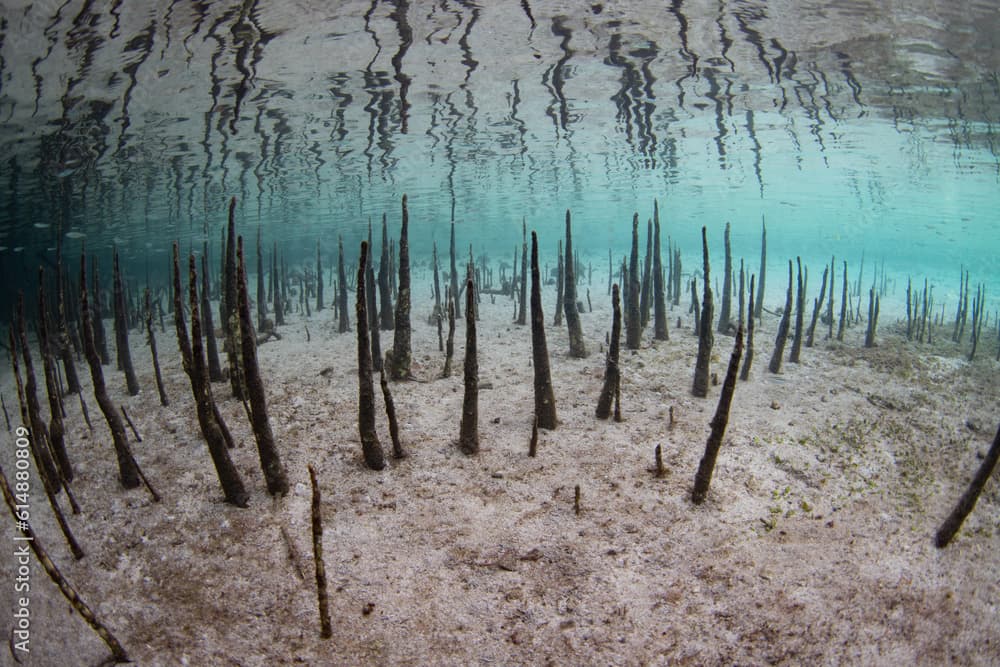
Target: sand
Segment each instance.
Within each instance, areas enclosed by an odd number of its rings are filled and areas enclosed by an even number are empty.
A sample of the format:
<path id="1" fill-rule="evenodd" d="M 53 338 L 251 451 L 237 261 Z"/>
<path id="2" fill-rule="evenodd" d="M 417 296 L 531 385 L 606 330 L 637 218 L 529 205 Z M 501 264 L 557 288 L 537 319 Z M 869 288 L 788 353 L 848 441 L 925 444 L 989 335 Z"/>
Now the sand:
<path id="1" fill-rule="evenodd" d="M 36 482 L 32 494 L 33 523 L 53 559 L 139 665 L 538 665 L 995 664 L 1000 660 L 1000 485 L 994 477 L 954 543 L 943 551 L 933 547 L 933 533 L 967 484 L 995 434 L 999 393 L 993 340 L 971 364 L 943 331 L 934 345 L 908 343 L 885 313 L 875 349 L 863 349 L 864 326 L 851 328 L 844 343 L 820 340 L 778 376 L 766 372 L 778 318 L 765 314 L 750 381 L 737 385 L 730 421 L 706 504 L 694 506 L 689 495 L 721 387 L 702 400 L 690 395 L 696 345 L 686 303 L 669 311 L 671 341 L 622 352 L 624 422 L 595 420 L 611 311 L 600 279 L 591 287 L 595 310 L 582 315 L 590 356 L 570 360 L 565 327 L 551 327 L 554 295 L 547 289 L 545 308 L 559 428 L 541 432 L 537 458 L 528 458 L 532 405 L 529 329 L 512 324 L 512 301 L 484 295 L 480 310 L 480 453 L 469 458 L 458 451 L 464 326 L 458 326 L 454 377 L 439 379 L 442 364 L 423 275 L 413 297 L 415 381 L 392 384 L 407 457 L 376 473 L 364 468 L 356 425 L 356 337 L 337 333 L 332 310 L 290 317 L 280 339 L 258 348 L 274 432 L 293 487 L 282 500 L 267 496 L 244 407 L 219 383 L 214 390 L 239 445 L 232 454 L 251 494 L 249 510 L 226 506 L 202 436 L 171 328 L 157 336 L 171 406 L 159 406 L 148 351 L 135 331 L 130 340 L 143 392 L 130 399 L 121 374 L 104 367 L 114 401 L 126 406 L 143 438 L 133 452 L 164 499 L 154 504 L 145 490 L 121 490 L 109 437 L 81 365 L 94 431 L 88 432 L 75 399 L 67 402 L 68 447 L 78 472 L 73 487 L 84 511 L 69 520 L 87 556 L 74 562 Z M 31 583 L 31 653 L 23 665 L 97 665 L 110 654 L 35 563 Z M 333 637 L 320 640 L 310 530 L 309 463 L 319 472 Z M 712 370 L 724 376 L 733 336 L 717 335 Z M 655 445 L 661 445 L 667 474 L 659 479 L 651 472 Z M 8 629 L 15 593 L 5 584 L 0 599 Z M 8 370 L 2 388 L 13 420 L 17 418 Z M 4 520 L 5 555 L 15 535 L 11 520 Z M 14 560 L 3 556 L 3 580 L 13 580 Z M 379 414 L 379 435 L 390 451 L 385 415 Z M 10 437 L 0 459 L 12 471 Z M 574 488 L 581 490 L 580 513 L 574 513 Z M 0 664 L 13 664 L 7 646 Z"/>

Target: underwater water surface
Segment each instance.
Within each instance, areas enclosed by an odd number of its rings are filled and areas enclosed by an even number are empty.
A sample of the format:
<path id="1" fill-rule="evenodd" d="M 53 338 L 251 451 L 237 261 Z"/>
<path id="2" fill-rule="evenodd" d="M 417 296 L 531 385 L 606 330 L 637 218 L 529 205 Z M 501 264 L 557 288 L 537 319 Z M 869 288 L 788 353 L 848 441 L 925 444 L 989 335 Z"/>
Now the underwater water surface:
<path id="1" fill-rule="evenodd" d="M 84 247 L 108 266 L 114 245 L 134 279 L 164 283 L 171 242 L 198 248 L 207 239 L 216 253 L 230 197 L 236 197 L 239 230 L 306 262 L 319 242 L 331 267 L 339 236 L 353 258 L 369 224 L 387 214 L 392 236 L 398 234 L 401 195 L 408 194 L 411 244 L 417 261 L 429 259 L 432 241 L 445 248 L 454 221 L 459 247 L 506 258 L 520 245 L 522 220 L 539 234 L 543 254 L 553 262 L 566 208 L 573 212 L 577 252 L 604 269 L 609 247 L 617 261 L 628 251 L 632 213 L 638 211 L 643 231 L 656 197 L 669 239 L 682 250 L 686 273 L 699 265 L 701 226 L 707 227 L 715 265 L 720 265 L 724 224 L 731 223 L 734 253 L 757 271 L 762 220 L 768 226 L 769 298 L 781 303 L 784 263 L 798 255 L 816 271 L 832 260 L 849 262 L 851 279 L 871 280 L 883 268 L 888 297 L 900 303 L 907 278 L 930 280 L 939 305 L 955 304 L 961 266 L 970 272 L 972 284 L 1000 285 L 1000 6 L 995 2 L 767 2 L 750 0 L 582 2 L 528 0 L 478 3 L 467 0 L 359 2 L 4 2 L 0 11 L 0 272 L 4 320 L 18 288 L 32 295 L 38 265 L 51 266 L 58 248 L 74 259 Z M 996 292 L 987 290 L 987 310 L 997 309 Z"/>

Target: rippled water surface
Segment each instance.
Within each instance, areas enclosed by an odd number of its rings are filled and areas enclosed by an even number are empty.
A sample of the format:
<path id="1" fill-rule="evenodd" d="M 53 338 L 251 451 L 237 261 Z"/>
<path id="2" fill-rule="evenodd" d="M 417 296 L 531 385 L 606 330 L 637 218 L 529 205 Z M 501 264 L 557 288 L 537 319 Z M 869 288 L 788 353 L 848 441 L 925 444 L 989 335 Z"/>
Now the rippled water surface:
<path id="1" fill-rule="evenodd" d="M 238 223 L 295 254 L 322 240 L 331 256 L 340 234 L 353 255 L 370 218 L 398 225 L 400 195 L 409 194 L 414 252 L 428 253 L 431 240 L 444 241 L 454 220 L 460 244 L 506 255 L 519 240 L 522 217 L 552 254 L 566 208 L 573 209 L 578 249 L 597 258 L 625 252 L 633 210 L 645 221 L 658 197 L 668 233 L 695 265 L 701 225 L 707 226 L 717 252 L 725 222 L 732 222 L 735 252 L 756 259 L 762 218 L 776 267 L 795 254 L 819 264 L 834 255 L 857 265 L 862 252 L 898 280 L 928 276 L 957 292 L 959 264 L 971 269 L 974 281 L 999 282 L 1000 140 L 1000 10 L 997 2 L 768 2 L 739 0 L 589 3 L 530 0 L 395 2 L 21 2 L 5 0 L 0 21 L 0 278 L 18 285 L 63 242 L 66 253 L 107 252 L 114 242 L 133 269 L 165 270 L 168 243 L 218 239 L 229 197 L 238 197 Z"/>

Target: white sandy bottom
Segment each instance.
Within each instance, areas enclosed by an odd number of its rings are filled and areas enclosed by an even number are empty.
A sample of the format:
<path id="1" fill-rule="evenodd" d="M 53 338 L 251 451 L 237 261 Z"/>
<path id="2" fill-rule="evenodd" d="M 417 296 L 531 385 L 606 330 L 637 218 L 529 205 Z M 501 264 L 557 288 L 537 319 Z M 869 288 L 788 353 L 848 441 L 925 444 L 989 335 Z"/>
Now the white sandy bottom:
<path id="1" fill-rule="evenodd" d="M 603 340 L 612 318 L 603 288 L 593 287 L 596 311 L 582 315 L 590 357 L 569 360 L 565 327 L 551 327 L 553 306 L 546 293 L 547 329 L 560 426 L 541 434 L 537 459 L 527 457 L 533 403 L 529 329 L 512 325 L 510 300 L 485 296 L 480 308 L 480 454 L 466 458 L 456 447 L 461 407 L 464 326 L 458 326 L 453 378 L 437 379 L 443 364 L 424 289 L 414 303 L 414 373 L 419 381 L 392 384 L 407 458 L 378 473 L 363 468 L 356 424 L 356 334 L 337 334 L 330 309 L 306 319 L 294 314 L 279 340 L 259 347 L 273 429 L 294 489 L 284 500 L 267 497 L 246 415 L 222 383 L 213 388 L 239 445 L 232 454 L 252 496 L 249 510 L 224 505 L 169 326 L 158 340 L 171 406 L 160 408 L 143 339 L 133 331 L 132 346 L 143 394 L 129 399 L 120 373 L 104 368 L 114 401 L 126 406 L 144 439 L 133 451 L 165 501 L 154 505 L 145 491 L 120 489 L 109 435 L 86 380 L 85 394 L 96 430 L 89 436 L 76 400 L 67 401 L 68 446 L 78 474 L 73 486 L 84 512 L 69 519 L 87 557 L 74 562 L 36 483 L 32 502 L 36 528 L 57 564 L 140 665 L 429 664 L 995 664 L 999 657 L 1000 487 L 992 479 L 956 541 L 944 551 L 932 546 L 933 532 L 967 484 L 993 436 L 999 402 L 993 344 L 971 365 L 949 343 L 930 347 L 904 343 L 887 322 L 874 350 L 862 350 L 863 326 L 849 330 L 846 344 L 820 342 L 776 377 L 767 372 L 777 321 L 766 315 L 750 382 L 739 384 L 707 503 L 692 505 L 689 492 L 717 403 L 719 386 L 704 400 L 689 395 L 696 345 L 686 304 L 669 312 L 671 341 L 622 354 L 624 422 L 600 422 L 593 414 L 603 375 Z M 108 653 L 36 565 L 32 577 L 32 665 L 96 664 Z M 307 462 L 320 473 L 333 638 L 320 640 L 313 570 Z M 732 337 L 717 335 L 712 370 L 722 378 L 732 347 Z M 658 479 L 651 472 L 654 446 L 662 445 L 667 474 Z M 0 608 L 14 609 L 12 587 L 3 586 Z M 9 374 L 3 388 L 12 418 L 16 412 Z M 391 451 L 384 413 L 377 424 L 387 454 Z M 12 470 L 11 447 L 3 447 L 3 469 Z M 574 486 L 581 488 L 581 513 L 573 511 Z M 15 533 L 8 520 L 1 538 L 11 545 Z M 391 332 L 382 332 L 382 349 L 391 348 Z M 298 554 L 292 559 L 282 527 Z M 668 429 L 670 406 L 678 422 Z"/>

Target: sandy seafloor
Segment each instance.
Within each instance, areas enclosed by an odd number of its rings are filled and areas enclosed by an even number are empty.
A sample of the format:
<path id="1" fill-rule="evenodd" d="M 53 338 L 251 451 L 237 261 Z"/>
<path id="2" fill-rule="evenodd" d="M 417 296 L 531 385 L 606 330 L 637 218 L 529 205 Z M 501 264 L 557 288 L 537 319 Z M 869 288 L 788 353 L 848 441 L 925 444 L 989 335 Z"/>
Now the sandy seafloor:
<path id="1" fill-rule="evenodd" d="M 164 499 L 154 505 L 144 489 L 121 490 L 110 438 L 81 365 L 94 431 L 88 432 L 75 399 L 67 402 L 68 447 L 78 475 L 73 487 L 84 511 L 69 520 L 87 556 L 74 562 L 37 483 L 31 492 L 34 524 L 54 560 L 139 665 L 531 665 L 1000 664 L 1000 482 L 994 477 L 951 547 L 935 549 L 932 534 L 967 484 L 996 432 L 1000 391 L 994 328 L 973 363 L 966 362 L 969 334 L 961 347 L 950 343 L 950 326 L 935 330 L 935 344 L 908 343 L 884 308 L 876 348 L 863 349 L 864 325 L 849 329 L 844 344 L 822 339 L 777 376 L 766 372 L 779 318 L 765 313 L 750 381 L 739 383 L 708 501 L 697 507 L 688 499 L 721 387 L 699 400 L 690 393 L 696 346 L 687 297 L 669 313 L 671 341 L 651 344 L 651 326 L 639 352 L 622 351 L 624 422 L 601 422 L 594 417 L 611 317 L 603 280 L 590 287 L 595 311 L 582 315 L 590 356 L 569 359 L 566 327 L 552 327 L 554 290 L 546 288 L 544 308 L 560 427 L 541 433 L 537 458 L 527 457 L 533 410 L 529 328 L 513 325 L 510 299 L 482 297 L 479 330 L 481 452 L 469 458 L 456 449 L 461 407 L 464 325 L 458 326 L 453 377 L 439 379 L 443 362 L 430 314 L 429 275 L 414 281 L 413 319 L 414 381 L 392 384 L 407 457 L 376 473 L 363 467 L 357 429 L 356 334 L 338 334 L 330 307 L 307 318 L 295 313 L 277 340 L 259 346 L 272 424 L 293 488 L 283 500 L 267 496 L 244 407 L 220 384 L 213 389 L 239 445 L 232 454 L 252 496 L 248 510 L 226 505 L 196 420 L 190 386 L 181 368 L 170 318 L 157 339 L 171 405 L 160 407 L 144 337 L 132 331 L 131 346 L 143 392 L 128 398 L 122 374 L 104 367 L 113 400 L 127 408 L 144 440 L 132 443 L 136 457 Z M 109 653 L 35 563 L 31 574 L 31 665 L 98 665 Z M 333 637 L 320 640 L 310 532 L 309 462 L 319 471 Z M 13 581 L 13 520 L 4 520 L 1 578 Z M 723 378 L 734 338 L 717 334 L 712 370 Z M 6 582 L 0 589 L 3 628 L 10 628 L 14 591 Z M 660 479 L 650 473 L 655 445 L 662 445 L 667 474 Z M 10 373 L 5 368 L 3 390 L 12 420 L 18 420 Z M 5 435 L 0 462 L 12 471 L 11 437 Z M 389 450 L 386 416 L 379 413 L 379 435 Z M 581 488 L 581 513 L 574 514 L 574 486 Z M 5 645 L 0 664 L 14 664 Z"/>

